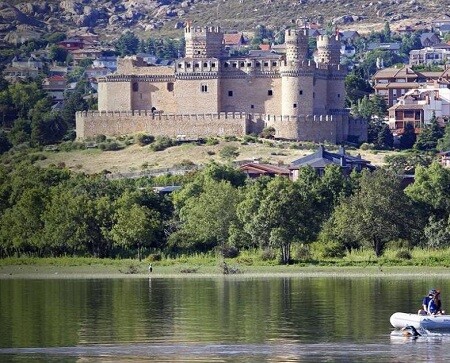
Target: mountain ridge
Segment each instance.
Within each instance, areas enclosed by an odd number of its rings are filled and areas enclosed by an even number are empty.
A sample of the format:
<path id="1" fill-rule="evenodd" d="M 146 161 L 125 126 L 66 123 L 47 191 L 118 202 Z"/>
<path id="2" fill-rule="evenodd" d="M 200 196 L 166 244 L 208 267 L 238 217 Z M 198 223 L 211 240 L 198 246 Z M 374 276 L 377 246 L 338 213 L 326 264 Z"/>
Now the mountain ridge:
<path id="1" fill-rule="evenodd" d="M 45 33 L 57 31 L 67 32 L 81 28 L 86 28 L 100 35 L 106 40 L 115 38 L 128 28 L 140 36 L 166 36 L 181 37 L 183 24 L 188 19 L 199 25 L 220 25 L 225 31 L 253 31 L 258 24 L 274 29 L 281 29 L 294 24 L 300 20 L 306 20 L 336 27 L 367 31 L 371 29 L 380 29 L 387 20 L 392 28 L 406 24 L 425 26 L 431 24 L 432 20 L 444 15 L 446 10 L 450 10 L 450 1 L 430 1 L 412 0 L 405 2 L 399 0 L 379 1 L 363 0 L 359 1 L 349 0 L 345 2 L 330 0 L 155 0 L 39 0 L 33 3 L 17 1 L 0 2 L 0 38 L 10 43 L 17 43 L 41 36 Z"/>

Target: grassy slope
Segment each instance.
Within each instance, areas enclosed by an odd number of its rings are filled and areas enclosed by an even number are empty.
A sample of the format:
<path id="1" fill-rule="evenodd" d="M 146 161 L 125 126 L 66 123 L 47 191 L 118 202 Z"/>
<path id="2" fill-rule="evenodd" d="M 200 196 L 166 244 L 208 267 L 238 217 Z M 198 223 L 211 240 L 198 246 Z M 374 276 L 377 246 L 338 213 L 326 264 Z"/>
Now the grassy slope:
<path id="1" fill-rule="evenodd" d="M 261 162 L 266 162 L 274 164 L 288 164 L 296 159 L 313 152 L 313 150 L 302 150 L 276 147 L 272 147 L 267 144 L 251 143 L 243 145 L 238 142 L 223 142 L 214 146 L 203 145 L 185 144 L 157 152 L 152 151 L 148 146 L 144 147 L 133 145 L 118 151 L 102 151 L 94 149 L 65 152 L 45 152 L 47 159 L 39 162 L 39 165 L 44 166 L 51 164 L 65 163 L 66 167 L 76 171 L 90 173 L 98 173 L 106 169 L 114 173 L 141 171 L 147 169 L 169 168 L 188 160 L 198 165 L 205 164 L 212 160 L 225 162 L 218 154 L 225 145 L 233 145 L 239 147 L 239 157 L 235 160 L 251 160 L 255 158 L 261 158 Z M 385 153 L 359 150 L 348 152 L 353 155 L 361 154 L 363 158 L 370 160 L 375 165 L 382 165 Z M 216 154 L 210 156 L 207 152 Z"/>

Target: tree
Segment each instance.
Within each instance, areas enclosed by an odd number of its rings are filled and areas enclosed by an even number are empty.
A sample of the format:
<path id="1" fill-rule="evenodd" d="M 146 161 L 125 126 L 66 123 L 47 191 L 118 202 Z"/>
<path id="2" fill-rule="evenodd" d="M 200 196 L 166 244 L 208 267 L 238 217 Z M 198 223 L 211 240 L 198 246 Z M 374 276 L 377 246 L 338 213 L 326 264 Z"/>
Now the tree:
<path id="1" fill-rule="evenodd" d="M 356 105 L 360 99 L 367 96 L 373 92 L 372 88 L 366 79 L 363 78 L 355 72 L 351 72 L 346 76 L 345 81 L 346 99 L 348 106 Z"/>
<path id="2" fill-rule="evenodd" d="M 381 149 L 390 149 L 393 147 L 394 143 L 394 138 L 392 133 L 388 125 L 384 123 L 381 127 L 380 131 L 378 132 L 377 139 L 375 144 L 376 148 Z"/>
<path id="3" fill-rule="evenodd" d="M 56 45 L 54 45 L 50 47 L 49 54 L 49 59 L 57 62 L 62 63 L 66 61 L 68 54 L 69 54 L 67 50 Z"/>
<path id="4" fill-rule="evenodd" d="M 8 151 L 12 146 L 12 145 L 8 139 L 7 135 L 6 134 L 3 130 L 0 130 L 0 154 L 2 154 Z"/>
<path id="5" fill-rule="evenodd" d="M 391 42 L 391 32 L 390 25 L 388 21 L 386 21 L 384 25 L 383 32 L 383 41 L 386 42 Z"/>
<path id="6" fill-rule="evenodd" d="M 360 180 L 360 189 L 354 194 L 337 206 L 333 213 L 333 234 L 343 241 L 357 241 L 372 249 L 377 257 L 381 256 L 387 243 L 399 238 L 412 238 L 413 234 L 419 224 L 416 212 L 412 204 L 401 189 L 400 180 L 395 174 L 385 170 L 380 169 L 372 173 L 364 172 Z"/>
<path id="7" fill-rule="evenodd" d="M 119 208 L 116 212 L 114 224 L 111 231 L 111 237 L 117 245 L 128 249 L 132 248 L 136 248 L 139 261 L 142 261 L 142 247 L 146 246 L 150 246 L 154 236 L 154 232 L 159 226 L 159 217 L 158 213 L 147 208 L 136 204 L 134 204 L 129 207 L 123 208 Z"/>
<path id="8" fill-rule="evenodd" d="M 409 149 L 413 147 L 416 141 L 416 137 L 415 130 L 413 125 L 409 123 L 407 123 L 404 128 L 403 134 L 402 135 L 400 139 L 400 148 L 403 149 Z"/>
<path id="9" fill-rule="evenodd" d="M 444 134 L 440 140 L 439 138 L 436 148 L 440 151 L 445 151 L 450 150 L 450 126 L 448 126 L 449 124 L 447 123 L 445 127 Z"/>
<path id="10" fill-rule="evenodd" d="M 444 135 L 444 131 L 439 124 L 434 112 L 430 120 L 429 124 L 423 128 L 418 136 L 414 146 L 415 149 L 423 151 L 434 150 L 437 148 L 438 142 Z"/>
<path id="11" fill-rule="evenodd" d="M 136 54 L 139 46 L 139 39 L 134 33 L 130 31 L 125 31 L 127 32 L 123 33 L 115 43 L 115 47 L 122 57 L 128 55 L 132 55 Z"/>
<path id="12" fill-rule="evenodd" d="M 202 192 L 187 199 L 182 207 L 178 210 L 181 223 L 181 229 L 186 235 L 190 236 L 194 245 L 189 247 L 206 251 L 218 246 L 224 247 L 229 237 L 230 227 L 236 224 L 237 219 L 236 214 L 236 208 L 241 199 L 240 193 L 228 181 L 215 181 L 207 178 L 202 185 Z"/>
<path id="13" fill-rule="evenodd" d="M 428 167 L 418 166 L 415 173 L 415 181 L 405 189 L 405 192 L 410 198 L 426 207 L 429 211 L 439 219 L 447 218 L 450 214 L 450 170 L 443 168 L 439 163 L 435 162 Z"/>

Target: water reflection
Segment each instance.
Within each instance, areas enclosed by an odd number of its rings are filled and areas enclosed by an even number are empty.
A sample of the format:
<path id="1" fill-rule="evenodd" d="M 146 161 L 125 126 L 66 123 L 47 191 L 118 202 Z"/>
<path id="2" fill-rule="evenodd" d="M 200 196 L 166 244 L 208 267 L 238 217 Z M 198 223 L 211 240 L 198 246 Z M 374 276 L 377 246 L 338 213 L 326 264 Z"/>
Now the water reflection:
<path id="1" fill-rule="evenodd" d="M 156 278 L 147 279 L 65 280 L 0 280 L 0 357 L 29 358 L 63 356 L 70 360 L 74 357 L 98 357 L 103 354 L 114 360 L 118 357 L 159 357 L 163 359 L 230 359 L 238 357 L 241 362 L 257 357 L 261 361 L 295 361 L 332 357 L 353 357 L 355 361 L 388 360 L 396 356 L 398 350 L 414 357 L 416 346 L 433 344 L 439 358 L 450 356 L 449 335 L 429 336 L 414 342 L 390 335 L 389 316 L 396 311 L 417 311 L 422 297 L 430 287 L 442 288 L 444 306 L 450 299 L 450 280 L 383 278 L 299 278 L 248 278 L 242 277 L 166 279 Z"/>

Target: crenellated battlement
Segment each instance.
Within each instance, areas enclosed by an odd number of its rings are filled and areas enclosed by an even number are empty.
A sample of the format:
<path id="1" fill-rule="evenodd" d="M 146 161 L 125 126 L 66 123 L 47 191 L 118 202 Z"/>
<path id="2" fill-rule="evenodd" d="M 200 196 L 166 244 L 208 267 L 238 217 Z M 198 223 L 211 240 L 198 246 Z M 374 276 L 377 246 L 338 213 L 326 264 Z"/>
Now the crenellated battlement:
<path id="1" fill-rule="evenodd" d="M 347 134 L 341 131 L 345 129 L 347 133 L 356 130 L 355 134 L 364 134 L 367 130 L 367 124 L 361 121 L 355 121 L 349 122 L 347 116 L 342 114 L 326 115 L 301 115 L 291 116 L 236 112 L 225 112 L 205 114 L 166 114 L 149 110 L 136 110 L 132 111 L 80 111 L 76 113 L 76 127 L 78 139 L 92 138 L 98 135 L 115 136 L 140 133 L 149 133 L 155 136 L 164 136 L 175 137 L 180 134 L 189 137 L 197 137 L 224 136 L 230 135 L 241 136 L 252 133 L 259 133 L 266 127 L 273 126 L 276 131 L 276 137 L 295 140 L 340 142 L 346 139 Z"/>

